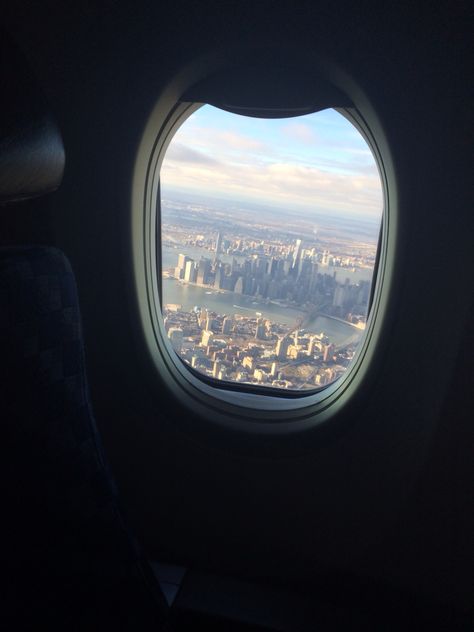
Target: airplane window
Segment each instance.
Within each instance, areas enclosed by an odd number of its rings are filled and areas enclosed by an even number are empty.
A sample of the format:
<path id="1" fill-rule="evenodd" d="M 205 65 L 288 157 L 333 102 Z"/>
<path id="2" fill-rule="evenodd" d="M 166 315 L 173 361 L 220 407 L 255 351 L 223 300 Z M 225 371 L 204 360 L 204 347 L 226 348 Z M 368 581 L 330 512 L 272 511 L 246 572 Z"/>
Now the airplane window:
<path id="1" fill-rule="evenodd" d="M 161 205 L 161 245 L 158 256 L 158 268 L 161 272 L 161 306 L 163 322 L 171 353 L 193 373 L 212 385 L 268 394 L 305 394 L 323 389 L 344 375 L 360 351 L 369 315 L 383 211 L 383 189 L 376 161 L 367 141 L 347 117 L 332 109 L 294 118 L 264 119 L 238 115 L 205 104 L 189 116 L 174 135 L 164 155 L 160 175 Z"/>

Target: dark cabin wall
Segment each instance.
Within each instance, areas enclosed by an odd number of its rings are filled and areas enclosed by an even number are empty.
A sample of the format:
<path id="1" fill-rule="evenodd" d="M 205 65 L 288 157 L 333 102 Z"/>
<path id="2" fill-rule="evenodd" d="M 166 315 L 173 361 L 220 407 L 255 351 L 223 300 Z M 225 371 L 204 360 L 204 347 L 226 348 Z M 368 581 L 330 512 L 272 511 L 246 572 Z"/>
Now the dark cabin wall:
<path id="1" fill-rule="evenodd" d="M 50 200 L 44 218 L 49 236 L 70 256 L 77 274 L 85 327 L 89 374 L 96 413 L 126 508 L 136 531 L 155 558 L 238 575 L 311 581 L 328 572 L 371 577 L 465 607 L 470 604 L 469 580 L 472 568 L 470 440 L 470 394 L 465 382 L 469 360 L 469 305 L 472 286 L 472 222 L 467 174 L 468 158 L 467 38 L 464 16 L 443 3 L 423 10 L 381 7 L 370 11 L 336 2 L 330 8 L 316 3 L 278 4 L 217 3 L 189 4 L 181 2 L 134 5 L 111 3 L 81 7 L 21 3 L 7 12 L 10 29 L 39 76 L 64 134 L 67 164 L 63 186 Z M 311 435 L 306 455 L 262 458 L 258 447 L 237 448 L 238 439 L 210 433 L 205 424 L 173 400 L 162 384 L 150 382 L 140 343 L 133 328 L 134 308 L 126 289 L 130 279 L 128 241 L 130 187 L 134 156 L 144 125 L 157 97 L 176 72 L 201 54 L 264 40 L 297 42 L 339 62 L 367 94 L 380 118 L 392 150 L 399 186 L 400 243 L 397 255 L 396 290 L 376 378 L 358 408 L 346 411 L 347 430 L 327 441 Z"/>

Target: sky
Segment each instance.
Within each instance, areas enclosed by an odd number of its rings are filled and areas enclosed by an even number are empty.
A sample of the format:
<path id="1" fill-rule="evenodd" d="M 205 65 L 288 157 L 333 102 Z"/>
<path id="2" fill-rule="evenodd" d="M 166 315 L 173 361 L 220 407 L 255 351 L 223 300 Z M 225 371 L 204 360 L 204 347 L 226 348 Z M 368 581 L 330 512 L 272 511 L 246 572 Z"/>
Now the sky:
<path id="1" fill-rule="evenodd" d="M 190 116 L 176 133 L 165 154 L 160 175 L 162 195 L 177 197 L 180 192 L 227 199 L 234 201 L 251 202 L 316 213 L 329 212 L 367 218 L 380 218 L 382 210 L 382 186 L 374 158 L 366 142 L 354 126 L 344 117 L 333 109 L 303 116 L 283 119 L 262 119 L 232 114 L 206 104 Z"/>

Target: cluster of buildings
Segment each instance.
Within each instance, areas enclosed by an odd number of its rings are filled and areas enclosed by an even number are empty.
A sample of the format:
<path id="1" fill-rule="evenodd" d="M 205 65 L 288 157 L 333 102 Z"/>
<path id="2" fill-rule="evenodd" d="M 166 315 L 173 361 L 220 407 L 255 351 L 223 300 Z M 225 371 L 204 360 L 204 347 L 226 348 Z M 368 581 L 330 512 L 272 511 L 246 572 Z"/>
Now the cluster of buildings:
<path id="1" fill-rule="evenodd" d="M 257 254 L 269 257 L 275 257 L 283 259 L 292 258 L 294 254 L 295 245 L 286 238 L 268 235 L 268 227 L 256 224 L 253 229 L 266 233 L 265 239 L 260 239 L 256 237 L 243 236 L 226 239 L 219 230 L 215 238 L 201 234 L 187 235 L 183 242 L 184 246 L 198 247 L 216 253 L 223 253 L 240 257 L 244 257 Z M 302 249 L 301 244 L 301 239 L 296 239 L 296 249 L 299 241 L 302 255 L 314 258 L 323 266 L 332 266 L 340 268 L 349 268 L 365 266 L 373 267 L 375 260 L 375 249 L 359 243 L 357 248 L 350 247 L 351 253 L 347 252 L 347 244 L 332 243 L 338 252 L 330 252 L 328 244 L 322 248 L 313 247 Z"/>
<path id="2" fill-rule="evenodd" d="M 365 280 L 352 285 L 348 277 L 343 284 L 337 281 L 335 271 L 332 275 L 327 273 L 327 267 L 333 259 L 328 251 L 317 252 L 315 248 L 303 248 L 301 239 L 296 239 L 293 245 L 279 246 L 279 250 L 270 254 L 264 251 L 264 244 L 254 244 L 254 253 L 239 259 L 233 256 L 231 264 L 218 258 L 225 244 L 219 232 L 215 242 L 213 257 L 202 257 L 197 261 L 185 254 L 179 254 L 177 264 L 172 274 L 174 278 L 182 282 L 283 303 L 287 305 L 305 306 L 310 309 L 315 306 L 323 313 L 338 317 L 363 326 L 366 318 L 371 283 Z"/>
<path id="3" fill-rule="evenodd" d="M 183 311 L 179 305 L 166 305 L 164 311 L 164 324 L 171 345 L 180 358 L 188 365 L 200 373 L 215 379 L 295 390 L 302 389 L 313 389 L 327 385 L 343 374 L 354 355 L 357 343 L 353 342 L 339 349 L 322 333 L 314 333 L 307 329 L 292 330 L 287 326 L 267 319 L 237 315 L 231 316 L 218 314 L 197 306 L 191 311 Z"/>

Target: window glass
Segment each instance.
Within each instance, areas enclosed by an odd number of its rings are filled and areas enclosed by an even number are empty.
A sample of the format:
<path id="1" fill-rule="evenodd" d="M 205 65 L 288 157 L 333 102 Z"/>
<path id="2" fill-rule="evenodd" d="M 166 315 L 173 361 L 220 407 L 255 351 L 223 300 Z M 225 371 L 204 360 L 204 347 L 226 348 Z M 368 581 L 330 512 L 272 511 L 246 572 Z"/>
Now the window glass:
<path id="1" fill-rule="evenodd" d="M 287 391 L 313 391 L 336 381 L 348 368 L 364 338 L 383 210 L 383 191 L 375 159 L 366 141 L 352 123 L 334 109 L 287 119 L 261 119 L 232 114 L 207 105 L 194 112 L 177 131 L 166 152 L 160 173 L 161 207 L 162 316 L 169 343 L 179 359 L 197 374 L 221 383 L 239 383 L 244 391 L 250 385 Z"/>

